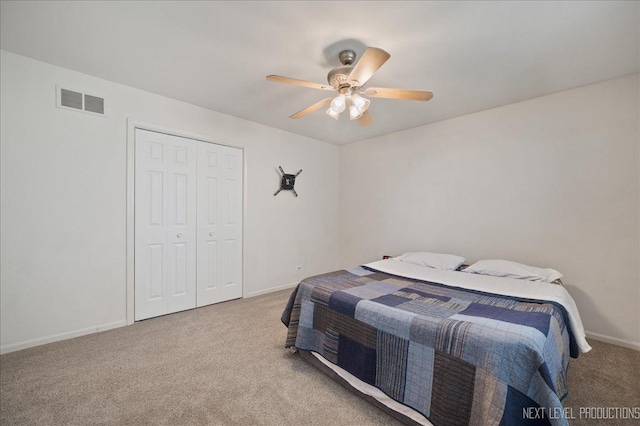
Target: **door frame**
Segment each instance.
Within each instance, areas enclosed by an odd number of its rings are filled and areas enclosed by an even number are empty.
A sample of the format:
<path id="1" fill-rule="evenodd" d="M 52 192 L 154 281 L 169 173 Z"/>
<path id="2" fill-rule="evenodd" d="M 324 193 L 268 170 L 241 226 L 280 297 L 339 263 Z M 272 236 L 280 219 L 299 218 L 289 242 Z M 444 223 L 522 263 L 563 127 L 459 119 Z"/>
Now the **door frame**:
<path id="1" fill-rule="evenodd" d="M 244 282 L 245 273 L 244 268 L 244 251 L 246 209 L 247 205 L 246 194 L 247 171 L 245 165 L 246 159 L 244 147 L 223 142 L 213 137 L 145 122 L 127 117 L 126 190 L 126 324 L 131 326 L 135 321 L 134 311 L 135 303 L 135 276 L 134 272 L 135 262 L 135 176 L 135 130 L 139 129 L 172 135 L 239 149 L 243 151 L 242 174 L 243 179 L 242 190 L 242 246 L 243 250 L 242 267 L 242 298 L 247 297 Z"/>

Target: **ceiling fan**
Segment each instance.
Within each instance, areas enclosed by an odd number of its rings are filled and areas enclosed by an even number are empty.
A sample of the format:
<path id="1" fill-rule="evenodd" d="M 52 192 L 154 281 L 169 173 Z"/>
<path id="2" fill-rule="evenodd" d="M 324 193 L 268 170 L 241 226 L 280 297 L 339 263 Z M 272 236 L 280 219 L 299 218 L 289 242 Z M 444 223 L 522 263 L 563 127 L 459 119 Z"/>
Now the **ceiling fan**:
<path id="1" fill-rule="evenodd" d="M 373 121 L 368 111 L 370 100 L 361 96 L 393 99 L 427 101 L 434 97 L 431 91 L 410 90 L 387 88 L 368 88 L 363 90 L 363 87 L 374 74 L 391 56 L 380 48 L 368 47 L 355 65 L 356 53 L 351 50 L 344 50 L 340 52 L 339 59 L 342 65 L 332 69 L 327 76 L 329 85 L 322 84 L 296 79 L 275 75 L 270 75 L 265 78 L 270 81 L 296 85 L 322 90 L 335 91 L 339 92 L 337 96 L 324 99 L 290 116 L 293 119 L 298 119 L 325 106 L 330 105 L 326 112 L 330 116 L 337 120 L 342 112 L 348 107 L 350 120 L 356 120 L 362 125 L 370 125 Z"/>

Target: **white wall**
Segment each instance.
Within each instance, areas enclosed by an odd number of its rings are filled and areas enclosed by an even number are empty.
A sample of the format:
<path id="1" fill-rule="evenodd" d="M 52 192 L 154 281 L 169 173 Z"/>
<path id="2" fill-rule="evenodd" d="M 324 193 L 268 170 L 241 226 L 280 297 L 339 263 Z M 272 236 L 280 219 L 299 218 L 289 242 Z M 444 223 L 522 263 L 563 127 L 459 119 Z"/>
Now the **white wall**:
<path id="1" fill-rule="evenodd" d="M 347 145 L 341 148 L 340 166 L 343 266 L 357 264 L 408 251 L 420 250 L 460 254 L 474 261 L 483 258 L 502 258 L 539 266 L 556 268 L 565 275 L 566 286 L 579 307 L 585 327 L 592 336 L 640 349 L 639 204 L 639 98 L 639 78 L 637 74 Z M 433 104 L 437 109 L 437 92 Z"/>
<path id="2" fill-rule="evenodd" d="M 1 162 L 0 351 L 4 352 L 125 324 L 126 316 L 126 222 L 127 118 L 197 134 L 222 143 L 245 148 L 244 295 L 249 296 L 270 291 L 295 282 L 305 276 L 336 269 L 339 261 L 336 249 L 338 242 L 338 189 L 339 150 L 336 146 L 61 68 L 3 51 L 1 55 Z M 55 85 L 104 96 L 109 104 L 109 118 L 56 108 Z M 298 199 L 288 192 L 272 197 L 279 184 L 278 164 L 288 171 L 305 169 L 296 183 Z M 303 271 L 296 272 L 295 265 L 303 265 Z"/>

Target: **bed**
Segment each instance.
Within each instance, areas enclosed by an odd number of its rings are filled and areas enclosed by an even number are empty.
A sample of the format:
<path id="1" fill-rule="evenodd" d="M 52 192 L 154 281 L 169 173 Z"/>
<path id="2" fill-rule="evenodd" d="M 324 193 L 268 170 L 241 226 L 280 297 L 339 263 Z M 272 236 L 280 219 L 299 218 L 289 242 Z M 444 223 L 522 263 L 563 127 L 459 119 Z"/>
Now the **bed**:
<path id="1" fill-rule="evenodd" d="M 567 370 L 569 359 L 590 350 L 575 303 L 562 285 L 478 275 L 463 272 L 427 268 L 390 259 L 307 278 L 294 290 L 282 315 L 282 321 L 288 328 L 286 346 L 314 356 L 316 364 L 333 371 L 361 393 L 383 395 L 373 398 L 401 413 L 400 417 L 413 424 L 454 425 L 476 425 L 567 424 L 561 401 L 567 396 Z"/>

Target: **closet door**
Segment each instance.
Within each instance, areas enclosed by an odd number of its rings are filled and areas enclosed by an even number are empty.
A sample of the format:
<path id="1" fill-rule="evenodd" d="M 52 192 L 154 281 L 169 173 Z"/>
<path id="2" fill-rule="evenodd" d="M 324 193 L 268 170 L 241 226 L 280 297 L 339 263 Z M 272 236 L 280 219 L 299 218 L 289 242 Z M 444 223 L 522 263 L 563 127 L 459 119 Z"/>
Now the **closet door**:
<path id="1" fill-rule="evenodd" d="M 196 159 L 197 141 L 144 130 L 136 129 L 135 140 L 136 147 L 135 170 L 135 319 L 139 320 L 196 307 L 196 198 L 197 168 Z"/>
<path id="2" fill-rule="evenodd" d="M 198 207 L 197 218 L 198 224 L 197 305 L 202 306 L 242 297 L 242 218 L 243 152 L 239 149 L 201 142 L 198 142 Z"/>

